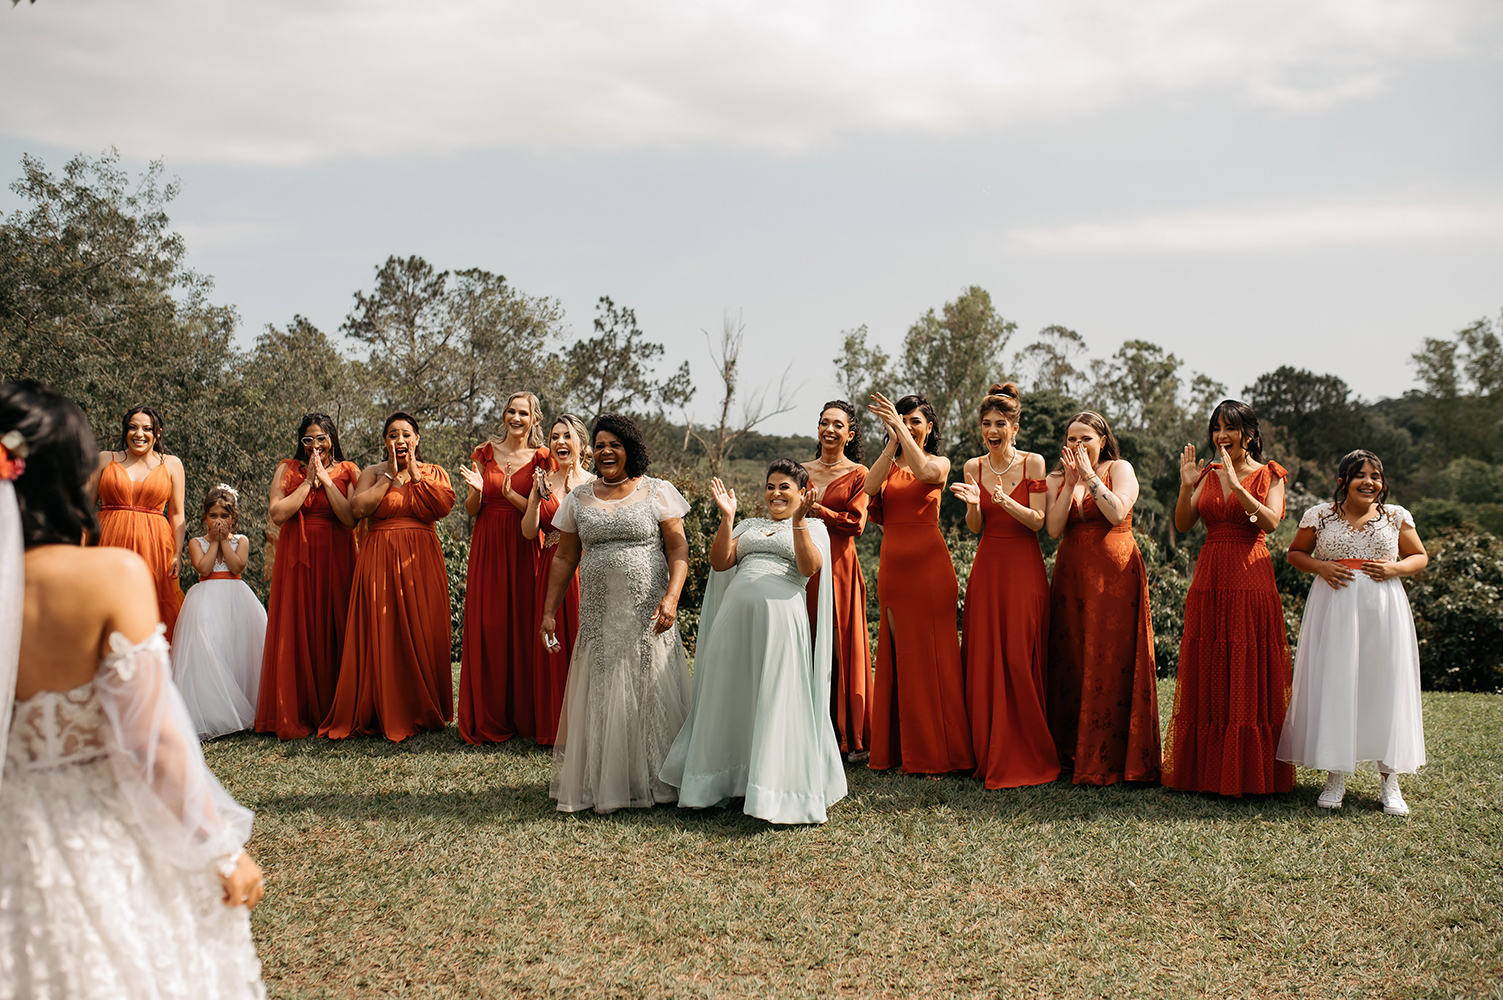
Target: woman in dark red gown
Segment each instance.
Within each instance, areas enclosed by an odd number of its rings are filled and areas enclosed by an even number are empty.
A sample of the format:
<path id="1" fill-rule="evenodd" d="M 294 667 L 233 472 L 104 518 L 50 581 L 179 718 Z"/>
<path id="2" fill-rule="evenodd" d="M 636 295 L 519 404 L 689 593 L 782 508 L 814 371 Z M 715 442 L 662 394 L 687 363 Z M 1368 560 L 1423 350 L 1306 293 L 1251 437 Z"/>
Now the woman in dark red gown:
<path id="1" fill-rule="evenodd" d="M 1132 465 L 1121 459 L 1114 436 L 1101 415 L 1088 411 L 1076 415 L 1068 426 L 1060 467 L 1047 478 L 1046 527 L 1053 537 L 1063 536 L 1056 554 L 1050 596 L 1047 701 L 1049 723 L 1062 767 L 1073 768 L 1073 783 L 1107 785 L 1121 781 L 1150 782 L 1159 780 L 1161 767 L 1159 720 L 1147 569 L 1131 533 L 1131 510 L 1139 493 Z"/>
<path id="2" fill-rule="evenodd" d="M 868 470 L 862 463 L 863 444 L 854 406 L 845 400 L 834 400 L 823 406 L 818 427 L 818 454 L 815 460 L 804 464 L 818 498 L 808 515 L 822 520 L 829 532 L 831 564 L 810 578 L 807 589 L 811 630 L 816 626 L 820 573 L 831 573 L 834 630 L 831 714 L 839 746 L 848 759 L 859 761 L 869 756 L 870 740 L 871 653 L 866 611 L 867 590 L 855 543 L 867 524 L 869 497 L 864 489 Z"/>
<path id="3" fill-rule="evenodd" d="M 1182 482 L 1175 513 L 1176 529 L 1187 532 L 1201 518 L 1208 529 L 1187 598 L 1173 713 L 1167 733 L 1163 781 L 1167 787 L 1232 796 L 1293 790 L 1294 765 L 1274 759 L 1290 697 L 1292 675 L 1284 616 L 1264 535 L 1276 528 L 1283 515 L 1285 470 L 1275 462 L 1263 463 L 1257 415 L 1244 403 L 1227 399 L 1212 412 L 1209 432 L 1211 447 L 1220 460 L 1207 466 L 1196 461 L 1194 445 L 1187 445 L 1181 456 Z"/>
<path id="4" fill-rule="evenodd" d="M 561 536 L 551 522 L 563 499 L 573 489 L 596 478 L 587 471 L 591 457 L 586 428 L 578 417 L 564 413 L 555 420 L 549 434 L 548 445 L 538 453 L 546 461 L 535 471 L 521 530 L 527 540 L 541 539 L 542 545 L 534 604 L 540 617 L 546 597 L 549 574 Z M 537 629 L 533 628 L 533 712 L 536 730 L 534 738 L 539 745 L 552 746 L 556 739 L 579 617 L 579 586 L 577 573 L 570 580 L 556 615 L 556 637 L 560 647 L 551 656 Z"/>
<path id="5" fill-rule="evenodd" d="M 958 583 L 946 544 L 938 526 L 939 503 L 951 463 L 939 455 L 939 428 L 934 407 L 921 397 L 909 394 L 894 404 L 878 393 L 870 409 L 885 424 L 889 439 L 866 479 L 871 521 L 884 526 L 878 576 L 880 620 L 873 701 L 870 767 L 931 775 L 974 770 L 975 761 L 966 709 L 963 670 L 956 626 Z"/>
<path id="6" fill-rule="evenodd" d="M 978 776 L 989 790 L 1037 785 L 1055 781 L 1061 769 L 1047 719 L 1044 688 L 1048 642 L 1049 585 L 1037 536 L 1045 521 L 1045 462 L 1040 454 L 1020 451 L 1014 445 L 1022 409 L 1016 384 L 994 385 L 980 405 L 981 434 L 988 453 L 965 463 L 964 482 L 951 485 L 952 492 L 967 504 L 966 525 L 981 536 L 968 581 L 962 628 L 962 656 L 965 669 L 967 705 Z"/>
<path id="7" fill-rule="evenodd" d="M 493 437 L 472 452 L 470 467 L 460 469 L 468 488 L 464 510 L 475 519 L 470 548 L 464 613 L 459 704 L 459 733 L 470 744 L 501 742 L 519 734 L 532 739 L 536 734 L 534 680 L 539 610 L 536 604 L 537 577 L 542 568 L 542 546 L 537 538 L 528 539 L 522 532 L 522 519 L 537 467 L 535 461 L 543 442 L 542 417 L 536 395 L 521 391 L 507 400 L 503 414 L 504 437 Z"/>
<path id="8" fill-rule="evenodd" d="M 307 737 L 316 731 L 332 707 L 342 655 L 356 553 L 353 529 L 355 522 L 348 497 L 361 473 L 356 464 L 344 460 L 334 420 L 325 413 L 305 414 L 296 433 L 297 447 L 294 457 L 280 463 L 272 485 L 268 521 L 279 530 L 279 556 L 273 565 L 255 730 L 287 739 Z"/>

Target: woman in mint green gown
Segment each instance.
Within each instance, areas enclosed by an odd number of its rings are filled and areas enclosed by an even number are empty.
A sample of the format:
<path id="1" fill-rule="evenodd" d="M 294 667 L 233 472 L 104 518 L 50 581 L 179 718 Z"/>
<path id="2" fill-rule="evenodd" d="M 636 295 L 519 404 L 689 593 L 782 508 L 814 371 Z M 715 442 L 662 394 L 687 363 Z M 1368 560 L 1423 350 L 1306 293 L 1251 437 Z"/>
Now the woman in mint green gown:
<path id="1" fill-rule="evenodd" d="M 733 526 L 737 499 L 715 478 L 711 489 L 723 518 L 711 551 L 712 572 L 702 609 L 694 667 L 692 707 L 660 770 L 662 780 L 679 788 L 679 806 L 698 808 L 727 804 L 732 798 L 744 797 L 744 813 L 776 824 L 825 823 L 828 809 L 848 792 L 844 769 L 829 710 L 833 604 L 828 573 L 820 575 L 816 637 L 811 640 L 805 590 L 808 578 L 830 560 L 828 535 L 822 522 L 804 519 L 814 500 L 805 468 L 781 458 L 769 466 L 765 491 L 769 518 L 751 518 Z"/>

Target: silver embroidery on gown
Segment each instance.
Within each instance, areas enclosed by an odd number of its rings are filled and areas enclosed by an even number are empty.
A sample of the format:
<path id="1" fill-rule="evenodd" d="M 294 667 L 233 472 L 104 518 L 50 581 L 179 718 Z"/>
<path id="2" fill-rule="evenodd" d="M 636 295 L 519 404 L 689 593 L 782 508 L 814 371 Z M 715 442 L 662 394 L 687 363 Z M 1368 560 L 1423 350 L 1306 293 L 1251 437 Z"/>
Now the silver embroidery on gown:
<path id="1" fill-rule="evenodd" d="M 208 771 L 183 704 L 170 680 L 167 645 L 160 629 L 140 644 L 131 644 L 116 632 L 93 680 L 65 692 L 44 691 L 14 705 L 0 786 L 0 1000 L 85 1000 L 123 998 L 203 1000 L 265 997 L 245 907 L 224 907 L 215 862 L 239 850 L 249 833 L 250 813 L 234 802 Z"/>
<path id="2" fill-rule="evenodd" d="M 659 635 L 652 630 L 655 611 L 667 590 L 669 575 L 659 521 L 683 516 L 689 506 L 672 484 L 644 476 L 636 492 L 619 504 L 597 500 L 589 483 L 572 490 L 553 521 L 561 530 L 576 530 L 581 539 L 579 632 L 573 652 L 554 756 L 550 794 L 563 812 L 590 809 L 603 812 L 675 801 L 677 791 L 660 779 L 659 768 L 687 714 L 690 692 L 687 658 L 676 626 Z"/>

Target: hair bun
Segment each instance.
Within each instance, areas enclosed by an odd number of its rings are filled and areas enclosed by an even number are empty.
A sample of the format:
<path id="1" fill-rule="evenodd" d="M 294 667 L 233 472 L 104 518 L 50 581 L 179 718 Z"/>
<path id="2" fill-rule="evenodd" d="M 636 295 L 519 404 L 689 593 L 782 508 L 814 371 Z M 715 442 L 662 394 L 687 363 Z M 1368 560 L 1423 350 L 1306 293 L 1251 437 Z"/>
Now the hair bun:
<path id="1" fill-rule="evenodd" d="M 1015 383 L 1010 382 L 1003 384 L 993 383 L 989 390 L 989 394 L 994 395 L 1000 395 L 1016 399 L 1020 399 L 1018 386 Z"/>

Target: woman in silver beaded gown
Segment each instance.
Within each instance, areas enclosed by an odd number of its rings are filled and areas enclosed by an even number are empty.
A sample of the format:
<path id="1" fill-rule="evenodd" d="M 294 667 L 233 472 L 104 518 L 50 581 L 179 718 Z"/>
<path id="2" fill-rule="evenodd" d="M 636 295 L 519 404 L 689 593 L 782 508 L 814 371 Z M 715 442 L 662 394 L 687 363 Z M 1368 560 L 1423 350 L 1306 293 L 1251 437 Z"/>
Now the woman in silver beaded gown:
<path id="1" fill-rule="evenodd" d="M 592 809 L 599 813 L 676 801 L 676 790 L 661 780 L 660 767 L 689 710 L 690 690 L 687 658 L 676 625 L 678 599 L 688 572 L 688 545 L 681 522 L 690 505 L 670 483 L 644 475 L 650 459 L 639 429 L 629 418 L 607 413 L 596 420 L 592 433 L 597 479 L 570 491 L 552 520 L 560 535 L 539 630 L 551 655 L 559 655 L 555 614 L 577 566 L 580 584 L 580 618 L 555 746 L 550 794 L 562 812 Z"/>

